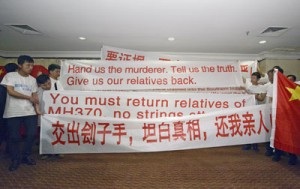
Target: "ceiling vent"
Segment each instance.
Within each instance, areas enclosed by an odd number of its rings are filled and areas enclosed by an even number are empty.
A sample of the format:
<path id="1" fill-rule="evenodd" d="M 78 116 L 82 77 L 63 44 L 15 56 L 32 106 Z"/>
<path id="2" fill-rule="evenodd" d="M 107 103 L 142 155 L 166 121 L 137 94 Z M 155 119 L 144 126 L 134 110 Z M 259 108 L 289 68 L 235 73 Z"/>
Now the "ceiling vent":
<path id="1" fill-rule="evenodd" d="M 28 25 L 15 25 L 7 24 L 6 26 L 22 34 L 27 35 L 38 35 L 43 34 L 37 30 L 33 28 Z"/>
<path id="2" fill-rule="evenodd" d="M 259 36 L 262 37 L 277 37 L 281 35 L 289 29 L 286 27 L 269 27 L 263 31 Z"/>

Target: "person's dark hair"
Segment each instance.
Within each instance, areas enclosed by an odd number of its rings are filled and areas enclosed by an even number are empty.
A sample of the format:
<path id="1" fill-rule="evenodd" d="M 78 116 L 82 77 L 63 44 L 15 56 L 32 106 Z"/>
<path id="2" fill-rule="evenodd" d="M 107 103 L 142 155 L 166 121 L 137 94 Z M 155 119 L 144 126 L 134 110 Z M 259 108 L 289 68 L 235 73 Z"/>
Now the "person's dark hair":
<path id="1" fill-rule="evenodd" d="M 18 61 L 17 59 L 19 65 L 21 65 L 25 63 L 25 62 L 30 63 L 34 63 L 34 62 L 33 58 L 27 55 L 22 55 L 18 57 Z"/>
<path id="2" fill-rule="evenodd" d="M 15 63 L 9 63 L 5 65 L 4 68 L 6 71 L 8 73 L 17 71 L 18 67 L 19 66 Z"/>
<path id="3" fill-rule="evenodd" d="M 52 64 L 48 66 L 48 71 L 51 72 L 49 71 L 54 71 L 56 69 L 61 69 L 60 65 L 54 64 Z"/>
<path id="4" fill-rule="evenodd" d="M 276 69 L 283 74 L 284 72 L 284 70 L 279 66 L 274 66 L 273 69 Z"/>
<path id="5" fill-rule="evenodd" d="M 50 80 L 49 76 L 45 74 L 43 74 L 39 75 L 36 79 L 37 84 L 40 84 L 38 85 L 46 83 L 49 79 Z"/>
<path id="6" fill-rule="evenodd" d="M 296 76 L 294 75 L 289 75 L 286 77 L 292 77 L 295 82 L 296 80 Z"/>
<path id="7" fill-rule="evenodd" d="M 256 76 L 258 80 L 261 78 L 261 74 L 258 72 L 254 72 L 253 71 L 252 76 Z"/>
<path id="8" fill-rule="evenodd" d="M 267 73 L 267 74 L 275 72 L 274 71 L 274 69 L 270 69 Z"/>

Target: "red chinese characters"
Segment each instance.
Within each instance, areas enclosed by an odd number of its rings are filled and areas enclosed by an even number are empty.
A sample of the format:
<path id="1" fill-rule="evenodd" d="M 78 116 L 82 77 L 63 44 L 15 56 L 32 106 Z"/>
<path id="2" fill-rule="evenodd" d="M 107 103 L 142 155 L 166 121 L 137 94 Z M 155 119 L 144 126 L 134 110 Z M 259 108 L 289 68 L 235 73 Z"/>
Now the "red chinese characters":
<path id="1" fill-rule="evenodd" d="M 65 145 L 66 141 L 63 141 L 62 138 L 63 134 L 65 133 L 64 128 L 64 124 L 59 123 L 59 121 L 56 121 L 58 122 L 52 124 L 52 126 L 54 129 L 55 130 L 51 133 L 55 136 L 55 140 L 52 143 L 52 145 L 55 145 L 59 143 L 60 144 Z"/>
<path id="2" fill-rule="evenodd" d="M 186 141 L 187 133 L 190 141 L 200 140 L 202 139 L 205 141 L 207 137 L 206 132 L 202 132 L 200 126 L 200 120 L 190 120 L 186 122 L 179 121 L 177 122 L 172 122 L 171 124 L 163 122 L 161 123 L 144 123 L 143 127 L 142 128 L 144 132 L 143 140 L 147 143 L 153 143 L 167 141 L 167 142 L 176 141 L 183 140 L 181 141 Z"/>
<path id="3" fill-rule="evenodd" d="M 86 122 L 84 126 L 81 131 L 81 135 L 83 138 L 83 144 L 91 144 L 95 145 L 95 141 L 96 129 L 96 123 L 93 122 L 93 123 Z"/>
<path id="4" fill-rule="evenodd" d="M 226 120 L 224 119 L 228 117 L 226 116 L 218 116 L 217 118 L 216 116 L 216 120 L 217 122 L 220 118 L 220 123 L 218 122 L 215 123 L 215 125 L 217 128 L 217 132 L 216 136 L 219 137 L 217 136 L 224 137 L 228 137 L 229 135 L 228 130 L 228 126 Z"/>
<path id="5" fill-rule="evenodd" d="M 198 139 L 201 140 L 201 138 L 200 125 L 199 120 L 190 120 L 187 122 L 188 128 L 188 132 L 190 137 L 190 141 Z M 206 132 L 203 133 L 204 137 L 204 140 L 206 140 Z"/>
<path id="6" fill-rule="evenodd" d="M 173 136 L 173 140 L 175 141 L 179 139 L 183 140 L 184 142 L 186 139 L 186 134 L 184 133 L 183 122 L 179 121 L 178 122 L 174 122 L 173 124 L 174 128 L 174 134 L 171 136 Z"/>
<path id="7" fill-rule="evenodd" d="M 52 145 L 57 145 L 62 144 L 60 145 L 71 144 L 77 144 L 78 146 L 82 144 L 90 144 L 95 145 L 97 140 L 101 142 L 99 143 L 103 146 L 106 142 L 106 137 L 115 137 L 117 141 L 116 142 L 117 145 L 121 144 L 121 140 L 122 136 L 127 136 L 127 132 L 126 132 L 124 123 L 115 123 L 113 124 L 107 123 L 85 122 L 82 127 L 79 122 L 72 121 L 71 123 L 63 124 L 58 121 L 52 124 L 53 131 L 52 134 L 54 136 L 54 140 L 52 141 Z M 132 143 L 132 138 L 130 135 L 129 140 L 131 146 Z"/>
<path id="8" fill-rule="evenodd" d="M 125 53 L 122 53 L 114 51 L 107 51 L 107 55 L 105 60 L 112 61 L 143 61 L 145 60 L 145 56 L 141 55 Z"/>
<path id="9" fill-rule="evenodd" d="M 74 143 L 72 144 L 76 144 L 80 145 L 79 132 L 79 123 L 76 124 L 74 120 L 72 123 L 68 123 L 67 129 L 68 137 L 68 143 L 70 144 Z"/>
<path id="10" fill-rule="evenodd" d="M 121 124 L 113 124 L 114 128 L 115 133 L 114 131 L 112 134 L 112 136 L 117 136 L 118 138 L 117 144 L 120 145 L 121 143 L 121 138 L 122 136 L 126 136 L 127 134 L 127 132 L 125 132 L 125 124 L 123 123 L 119 123 Z"/>
<path id="11" fill-rule="evenodd" d="M 255 120 L 253 118 L 253 114 L 252 114 L 248 112 L 247 113 L 242 115 L 245 119 L 243 120 L 244 132 L 245 136 L 247 133 L 250 137 L 252 134 L 252 133 L 256 134 L 255 127 Z"/>
<path id="12" fill-rule="evenodd" d="M 260 112 L 260 123 L 259 128 L 257 133 L 260 134 L 262 130 L 262 127 L 268 134 L 269 130 L 266 126 L 263 120 L 262 111 L 258 111 Z"/>
<path id="13" fill-rule="evenodd" d="M 170 128 L 169 124 L 167 124 L 163 122 L 160 124 L 159 125 L 159 142 L 163 141 L 161 140 L 166 140 L 170 142 Z"/>
<path id="14" fill-rule="evenodd" d="M 118 52 L 110 51 L 108 51 L 107 54 L 106 60 L 113 61 L 117 61 L 118 59 L 117 60 L 118 57 L 119 52 L 118 54 Z"/>
<path id="15" fill-rule="evenodd" d="M 266 126 L 263 120 L 263 116 L 261 110 L 260 112 L 260 116 L 259 127 L 257 128 L 255 123 L 255 119 L 252 117 L 255 116 L 251 113 L 247 112 L 241 115 L 237 114 L 226 115 L 218 116 L 214 119 L 216 119 L 215 125 L 217 129 L 216 137 L 231 137 L 247 135 L 250 136 L 256 134 L 261 134 L 263 129 L 264 129 L 267 134 L 269 130 Z"/>
<path id="16" fill-rule="evenodd" d="M 231 114 L 233 115 L 229 115 L 228 118 L 228 122 L 230 126 L 229 128 L 231 131 L 231 136 L 239 135 L 242 136 L 243 134 L 240 127 L 241 125 L 241 119 L 240 119 L 238 114 Z"/>
<path id="17" fill-rule="evenodd" d="M 241 69 L 241 72 L 248 72 L 248 65 L 240 65 Z"/>
<path id="18" fill-rule="evenodd" d="M 156 133 L 156 124 L 152 123 L 146 124 L 148 123 L 144 123 L 144 126 L 142 128 L 144 132 L 143 141 L 146 141 L 148 143 L 152 143 L 157 142 Z"/>

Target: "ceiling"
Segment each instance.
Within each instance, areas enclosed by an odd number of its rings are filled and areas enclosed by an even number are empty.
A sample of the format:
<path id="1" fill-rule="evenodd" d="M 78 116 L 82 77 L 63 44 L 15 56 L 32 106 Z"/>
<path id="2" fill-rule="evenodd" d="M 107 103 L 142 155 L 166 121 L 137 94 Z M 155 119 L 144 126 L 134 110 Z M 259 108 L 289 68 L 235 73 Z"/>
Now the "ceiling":
<path id="1" fill-rule="evenodd" d="M 76 51 L 84 52 L 93 51 L 99 51 L 103 45 L 142 51 L 163 52 L 198 53 L 215 53 L 258 54 L 262 52 L 300 52 L 300 0 L 294 0 L 162 0 L 42 0 L 0 0 L 0 52 L 32 51 L 59 52 Z M 36 35 L 25 35 L 12 29 L 6 25 L 28 25 L 42 34 Z M 283 27 L 287 29 L 278 32 L 273 32 L 262 35 L 261 33 L 269 27 Z M 168 37 L 174 37 L 175 41 L 168 41 Z M 258 44 L 262 40 L 266 40 L 266 44 Z M 78 40 L 82 35 L 87 40 Z"/>

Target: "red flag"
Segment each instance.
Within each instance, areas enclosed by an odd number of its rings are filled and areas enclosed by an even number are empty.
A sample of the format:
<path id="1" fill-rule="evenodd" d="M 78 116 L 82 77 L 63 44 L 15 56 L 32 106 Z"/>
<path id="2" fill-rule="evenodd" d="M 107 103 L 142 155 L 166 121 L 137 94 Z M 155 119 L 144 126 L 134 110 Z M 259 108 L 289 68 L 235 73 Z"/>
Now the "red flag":
<path id="1" fill-rule="evenodd" d="M 300 154 L 300 85 L 295 84 L 289 80 L 282 74 L 279 71 L 276 78 L 276 74 L 275 72 L 274 82 L 273 99 L 274 101 L 272 105 L 273 107 L 273 115 L 275 127 L 274 126 L 275 131 L 274 142 L 274 147 L 283 151 L 296 154 Z"/>
<path id="2" fill-rule="evenodd" d="M 5 66 L 0 66 L 0 78 L 3 78 L 5 76 L 6 72 L 5 68 L 3 67 Z"/>
<path id="3" fill-rule="evenodd" d="M 44 66 L 40 65 L 34 65 L 32 71 L 30 75 L 36 78 L 38 76 L 41 74 L 45 74 L 48 75 L 48 71 Z"/>

